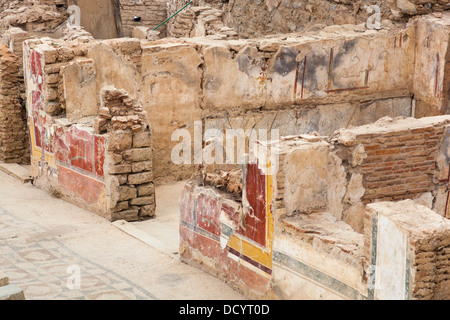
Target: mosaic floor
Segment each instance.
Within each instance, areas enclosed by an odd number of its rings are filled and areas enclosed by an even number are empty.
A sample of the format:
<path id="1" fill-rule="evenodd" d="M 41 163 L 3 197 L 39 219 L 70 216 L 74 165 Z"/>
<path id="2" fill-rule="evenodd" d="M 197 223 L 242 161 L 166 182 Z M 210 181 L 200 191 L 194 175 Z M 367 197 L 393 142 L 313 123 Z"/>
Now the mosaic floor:
<path id="1" fill-rule="evenodd" d="M 48 231 L 45 227 L 23 221 L 11 213 L 0 208 L 0 268 L 9 278 L 11 283 L 23 289 L 27 300 L 54 300 L 59 299 L 66 300 L 70 299 L 77 300 L 142 300 L 157 299 L 156 297 L 135 283 L 79 255 L 66 247 L 54 237 L 48 238 L 38 236 Z"/>

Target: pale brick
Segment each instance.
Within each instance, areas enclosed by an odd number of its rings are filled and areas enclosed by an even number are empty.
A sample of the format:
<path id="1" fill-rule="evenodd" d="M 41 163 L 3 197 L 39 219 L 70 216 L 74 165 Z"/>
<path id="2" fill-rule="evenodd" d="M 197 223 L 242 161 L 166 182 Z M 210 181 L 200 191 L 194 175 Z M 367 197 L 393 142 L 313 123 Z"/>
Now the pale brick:
<path id="1" fill-rule="evenodd" d="M 146 197 L 141 197 L 133 199 L 130 202 L 131 205 L 141 206 L 146 205 L 150 205 L 155 203 L 155 200 L 154 196 L 148 196 Z"/>
<path id="2" fill-rule="evenodd" d="M 131 165 L 129 164 L 119 164 L 121 165 L 117 165 L 111 166 L 109 168 L 109 173 L 112 174 L 121 174 L 130 173 L 131 171 Z"/>
<path id="3" fill-rule="evenodd" d="M 151 171 L 153 166 L 152 165 L 152 161 L 146 161 L 142 162 L 137 162 L 132 164 L 132 172 L 135 173 L 146 171 Z"/>
<path id="4" fill-rule="evenodd" d="M 152 143 L 152 139 L 151 134 L 149 131 L 141 131 L 143 132 L 138 132 L 133 135 L 133 146 L 134 148 L 151 147 Z"/>
<path id="5" fill-rule="evenodd" d="M 120 220 L 133 221 L 137 221 L 139 218 L 139 210 L 135 209 L 128 209 L 130 210 L 119 211 L 121 212 L 116 212 L 112 214 L 112 220 Z"/>
<path id="6" fill-rule="evenodd" d="M 145 173 L 132 174 L 128 176 L 128 184 L 131 185 L 138 185 L 148 183 L 153 181 L 153 174 L 148 172 L 143 172 Z"/>
<path id="7" fill-rule="evenodd" d="M 124 159 L 127 161 L 138 162 L 147 161 L 152 159 L 152 149 L 150 148 L 143 148 L 141 149 L 131 149 L 126 151 L 123 155 Z"/>
<path id="8" fill-rule="evenodd" d="M 155 188 L 154 183 L 148 183 L 150 184 L 141 185 L 137 187 L 139 197 L 151 195 L 155 193 Z"/>
<path id="9" fill-rule="evenodd" d="M 133 133 L 120 130 L 117 130 L 112 133 L 109 138 L 109 150 L 114 151 L 121 151 L 126 150 L 131 148 L 132 144 L 132 134 Z"/>
<path id="10" fill-rule="evenodd" d="M 125 186 L 119 186 L 119 201 L 121 201 L 133 199 L 137 197 L 137 192 L 136 188 Z"/>
<path id="11" fill-rule="evenodd" d="M 147 205 L 140 208 L 140 216 L 143 217 L 153 217 L 155 214 L 155 206 L 153 205 Z"/>

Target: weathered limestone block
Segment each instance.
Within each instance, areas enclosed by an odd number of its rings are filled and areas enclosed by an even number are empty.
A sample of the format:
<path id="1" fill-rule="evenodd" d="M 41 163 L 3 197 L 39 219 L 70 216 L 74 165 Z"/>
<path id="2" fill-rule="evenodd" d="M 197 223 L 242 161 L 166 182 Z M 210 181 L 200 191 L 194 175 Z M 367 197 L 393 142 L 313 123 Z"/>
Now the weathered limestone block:
<path id="1" fill-rule="evenodd" d="M 130 185 L 139 185 L 148 183 L 153 181 L 153 174 L 150 172 L 143 172 L 145 173 L 131 174 L 128 177 L 128 182 L 126 182 Z"/>
<path id="2" fill-rule="evenodd" d="M 141 162 L 138 162 L 132 163 L 132 172 L 135 173 L 146 171 L 152 171 L 153 167 L 153 165 L 152 161 L 145 161 Z"/>
<path id="3" fill-rule="evenodd" d="M 140 149 L 130 149 L 125 151 L 123 155 L 123 156 L 126 161 L 137 162 L 147 161 L 152 159 L 152 154 L 153 156 L 152 149 L 150 148 L 142 148 Z"/>
<path id="4" fill-rule="evenodd" d="M 151 205 L 142 206 L 140 210 L 140 216 L 143 217 L 153 217 L 155 214 L 155 209 L 156 211 L 155 204 Z"/>
<path id="5" fill-rule="evenodd" d="M 128 209 L 130 210 L 119 211 L 121 212 L 116 212 L 112 213 L 112 220 L 125 220 L 130 222 L 139 220 L 139 210 L 135 209 Z"/>
<path id="6" fill-rule="evenodd" d="M 70 63 L 61 69 L 63 80 L 65 106 L 66 110 L 66 116 L 71 119 L 77 119 L 88 116 L 94 116 L 98 114 L 97 99 L 97 89 L 95 80 L 96 74 L 95 75 L 94 61 L 91 59 L 80 59 Z M 69 59 L 65 59 L 62 61 L 71 60 Z"/>
<path id="7" fill-rule="evenodd" d="M 140 131 L 142 132 L 138 132 L 133 135 L 133 148 L 140 148 L 147 147 L 151 147 L 152 143 L 152 136 L 150 131 Z"/>
<path id="8" fill-rule="evenodd" d="M 146 184 L 137 186 L 138 194 L 139 197 L 148 196 L 155 193 L 155 188 L 154 183 L 148 183 L 150 184 Z"/>
<path id="9" fill-rule="evenodd" d="M 155 203 L 155 200 L 153 196 L 148 196 L 150 197 L 142 197 L 136 198 L 131 200 L 130 203 L 133 206 L 141 206 L 153 204 Z"/>
<path id="10" fill-rule="evenodd" d="M 118 131 L 114 131 L 114 133 L 110 135 L 109 140 L 109 150 L 116 152 L 118 152 L 130 149 L 132 146 L 133 137 L 131 132 L 129 132 L 121 130 L 116 130 Z M 120 160 L 122 159 L 122 155 L 117 155 L 115 160 L 119 160 L 118 156 L 120 156 Z"/>
<path id="11" fill-rule="evenodd" d="M 132 168 L 130 164 L 120 164 L 118 165 L 110 166 L 109 169 L 109 173 L 112 174 L 116 175 L 117 174 L 123 174 L 132 172 Z"/>
<path id="12" fill-rule="evenodd" d="M 119 192 L 119 201 L 134 199 L 137 197 L 137 192 L 136 188 L 127 186 L 119 186 L 118 190 Z"/>
<path id="13" fill-rule="evenodd" d="M 284 189 L 284 203 L 288 214 L 301 213 L 307 213 L 326 208 L 327 204 L 327 168 L 329 152 L 328 147 L 325 143 L 321 143 L 311 144 L 305 143 L 305 145 L 301 145 L 294 149 L 286 158 L 284 167 L 279 170 L 284 170 L 286 178 Z"/>

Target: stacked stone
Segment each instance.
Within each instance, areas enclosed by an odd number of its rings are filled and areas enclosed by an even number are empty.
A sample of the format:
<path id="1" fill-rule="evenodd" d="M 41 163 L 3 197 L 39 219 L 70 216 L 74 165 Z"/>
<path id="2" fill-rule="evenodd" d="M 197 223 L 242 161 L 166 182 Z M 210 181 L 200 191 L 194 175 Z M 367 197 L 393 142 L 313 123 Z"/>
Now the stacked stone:
<path id="1" fill-rule="evenodd" d="M 436 119 L 435 123 L 417 123 L 411 119 L 410 128 L 396 128 L 393 123 L 388 131 L 381 132 L 377 130 L 371 133 L 369 129 L 364 133 L 357 132 L 351 139 L 340 141 L 352 151 L 362 144 L 367 155 L 362 164 L 356 167 L 364 177 L 364 187 L 366 191 L 362 199 L 365 204 L 376 201 L 394 201 L 414 198 L 424 193 L 433 191 L 437 183 L 434 179 L 436 172 L 436 163 L 439 150 L 448 125 L 446 121 Z M 353 133 L 352 129 L 341 130 L 342 133 Z M 377 126 L 378 121 L 372 128 Z"/>
<path id="2" fill-rule="evenodd" d="M 413 298 L 422 300 L 445 300 L 450 298 L 450 231 L 446 230 L 436 234 L 434 237 L 424 238 L 412 238 L 410 241 L 414 251 L 414 261 L 413 266 L 415 269 L 415 277 L 413 285 Z"/>
<path id="3" fill-rule="evenodd" d="M 196 7 L 194 10 L 197 16 L 197 20 L 201 22 L 205 26 L 206 36 L 216 36 L 222 39 L 237 39 L 238 37 L 237 33 L 233 29 L 228 27 L 224 25 L 223 20 L 223 12 L 220 10 L 206 7 Z M 201 9 L 197 9 L 199 8 L 203 8 Z"/>
<path id="4" fill-rule="evenodd" d="M 170 36 L 178 38 L 185 37 L 190 37 L 191 32 L 196 18 L 195 12 L 189 9 L 184 10 L 178 14 L 174 20 L 173 26 L 171 26 L 170 31 Z"/>
<path id="5" fill-rule="evenodd" d="M 397 202 L 380 202 L 368 205 L 366 209 L 365 242 L 365 256 L 366 271 L 374 273 L 378 253 L 377 249 L 379 242 L 378 233 L 380 217 L 383 216 L 393 222 L 402 234 L 406 235 L 407 240 L 406 257 L 407 272 L 409 272 L 409 280 L 407 284 L 409 288 L 409 298 L 420 300 L 446 300 L 450 298 L 450 221 L 440 216 L 426 207 L 419 205 L 410 199 Z"/>
<path id="6" fill-rule="evenodd" d="M 117 191 L 117 202 L 111 210 L 111 220 L 122 220 L 133 221 L 151 218 L 155 213 L 155 189 L 153 181 L 153 164 L 152 159 L 153 153 L 151 135 L 146 119 L 146 115 L 141 106 L 135 103 L 124 90 L 120 90 L 110 87 L 102 90 L 102 107 L 95 123 L 95 132 L 100 133 L 108 132 L 108 158 L 109 166 L 107 170 L 108 174 L 117 180 L 118 184 Z"/>
<path id="7" fill-rule="evenodd" d="M 10 9 L 2 12 L 0 10 L 0 35 L 5 30 L 11 27 L 18 27 L 27 31 L 38 32 L 51 32 L 63 23 L 66 19 L 66 11 L 65 6 L 60 7 L 61 3 L 55 3 L 54 0 L 51 5 L 38 3 L 32 5 L 30 2 L 26 3 L 11 4 Z"/>
<path id="8" fill-rule="evenodd" d="M 20 102 L 19 91 L 19 77 L 18 79 L 19 70 L 18 59 L 6 46 L 0 45 L 0 161 L 11 163 L 29 163 L 28 155 L 29 149 L 27 132 L 26 113 Z"/>
<path id="9" fill-rule="evenodd" d="M 219 39 L 227 39 L 229 40 L 238 38 L 238 34 L 231 28 L 224 25 L 223 20 L 223 11 L 206 6 L 192 6 L 178 14 L 172 26 L 169 27 L 169 32 L 171 36 L 179 38 L 182 37 L 205 36 L 210 36 Z M 196 25 L 201 25 L 204 30 L 198 31 L 194 30 Z"/>

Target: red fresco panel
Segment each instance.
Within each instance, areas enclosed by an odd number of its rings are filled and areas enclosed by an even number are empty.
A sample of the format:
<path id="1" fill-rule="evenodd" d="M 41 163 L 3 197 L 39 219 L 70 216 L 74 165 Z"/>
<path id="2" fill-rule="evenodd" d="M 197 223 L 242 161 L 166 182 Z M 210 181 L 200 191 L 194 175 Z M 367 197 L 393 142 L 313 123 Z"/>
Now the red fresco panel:
<path id="1" fill-rule="evenodd" d="M 246 182 L 247 197 L 250 207 L 249 212 L 246 216 L 245 221 L 245 230 L 239 228 L 238 233 L 250 239 L 263 246 L 266 244 L 266 210 L 265 177 L 258 168 L 258 164 L 249 164 Z"/>
<path id="2" fill-rule="evenodd" d="M 67 131 L 66 136 L 66 141 L 70 150 L 70 155 L 68 160 L 70 165 L 79 168 L 88 172 L 94 173 L 94 148 L 93 135 L 86 131 L 81 130 L 73 126 Z"/>
<path id="3" fill-rule="evenodd" d="M 220 224 L 219 220 L 221 208 L 221 202 L 218 198 L 210 196 L 206 194 L 200 194 L 197 199 L 196 218 L 197 223 L 197 227 L 207 231 L 217 236 L 220 236 Z"/>
<path id="4" fill-rule="evenodd" d="M 236 211 L 235 212 L 235 208 L 226 204 L 227 203 L 222 203 L 222 211 L 225 213 L 227 217 L 237 225 L 239 224 L 239 220 L 240 212 Z"/>
<path id="5" fill-rule="evenodd" d="M 200 251 L 204 256 L 217 260 L 219 257 L 222 250 L 221 251 L 220 243 L 200 234 L 196 233 L 194 235 L 194 244 L 195 242 L 194 248 Z"/>
<path id="6" fill-rule="evenodd" d="M 183 221 L 187 222 L 192 225 L 194 224 L 192 212 L 193 212 L 193 191 L 191 186 L 187 185 L 186 185 L 183 190 L 180 201 L 180 215 L 181 221 Z"/>
<path id="7" fill-rule="evenodd" d="M 105 176 L 104 175 L 104 170 L 105 154 L 106 150 L 105 145 L 106 140 L 104 136 L 94 136 L 94 158 L 95 174 L 101 177 Z"/>
<path id="8" fill-rule="evenodd" d="M 103 182 L 98 181 L 66 168 L 62 166 L 58 166 L 58 178 L 59 186 L 65 190 L 66 192 L 71 193 L 74 198 L 79 198 L 84 200 L 86 204 L 93 205 L 99 203 L 99 199 L 100 199 L 104 189 L 104 185 Z"/>
<path id="9" fill-rule="evenodd" d="M 69 164 L 70 153 L 70 149 L 66 144 L 65 139 L 66 131 L 64 127 L 55 127 L 54 142 L 55 151 L 55 155 L 56 159 L 67 164 Z"/>

